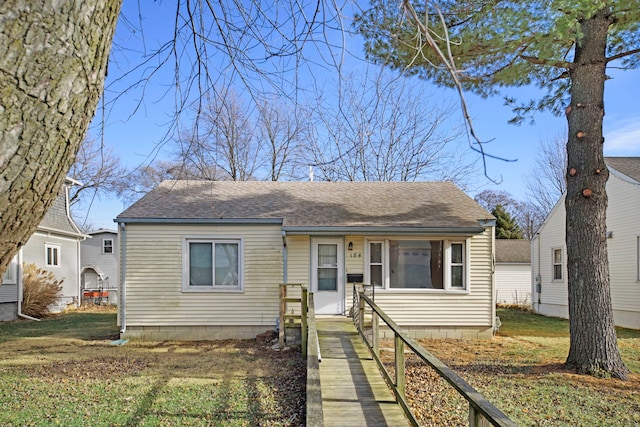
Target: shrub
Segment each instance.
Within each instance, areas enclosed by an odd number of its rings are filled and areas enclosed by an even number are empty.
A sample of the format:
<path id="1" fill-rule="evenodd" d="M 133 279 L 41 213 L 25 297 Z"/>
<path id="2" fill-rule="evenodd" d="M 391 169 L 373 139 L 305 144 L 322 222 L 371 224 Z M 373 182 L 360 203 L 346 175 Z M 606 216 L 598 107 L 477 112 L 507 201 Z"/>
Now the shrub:
<path id="1" fill-rule="evenodd" d="M 41 318 L 49 312 L 49 307 L 53 304 L 61 297 L 63 280 L 57 280 L 53 273 L 39 268 L 34 264 L 25 264 L 23 266 L 23 290 L 22 313 L 30 317 Z"/>

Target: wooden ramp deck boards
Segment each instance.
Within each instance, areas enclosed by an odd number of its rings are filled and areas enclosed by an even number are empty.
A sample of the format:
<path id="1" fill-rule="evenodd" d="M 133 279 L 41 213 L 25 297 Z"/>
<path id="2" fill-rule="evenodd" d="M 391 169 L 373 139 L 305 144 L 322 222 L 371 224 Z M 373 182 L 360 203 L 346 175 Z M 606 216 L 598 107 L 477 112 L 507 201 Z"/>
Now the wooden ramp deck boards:
<path id="1" fill-rule="evenodd" d="M 320 318 L 316 319 L 321 352 L 320 375 L 324 426 L 359 426 L 405 426 L 409 425 L 400 406 L 396 403 L 393 395 L 386 384 L 351 320 L 346 318 Z"/>

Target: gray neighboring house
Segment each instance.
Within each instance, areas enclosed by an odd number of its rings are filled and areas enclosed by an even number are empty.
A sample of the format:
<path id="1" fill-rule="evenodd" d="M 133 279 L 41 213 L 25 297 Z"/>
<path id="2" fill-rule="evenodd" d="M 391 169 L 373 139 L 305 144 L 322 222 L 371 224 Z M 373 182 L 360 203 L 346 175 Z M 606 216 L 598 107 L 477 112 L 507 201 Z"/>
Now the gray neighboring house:
<path id="1" fill-rule="evenodd" d="M 21 252 L 14 257 L 14 258 L 2 278 L 2 283 L 0 286 L 0 321 L 10 321 L 15 320 L 18 316 L 18 289 L 19 265 L 21 257 Z"/>
<path id="2" fill-rule="evenodd" d="M 495 270 L 496 302 L 499 304 L 511 304 L 526 305 L 531 304 L 531 243 L 529 240 L 511 239 L 496 239 L 495 243 L 496 261 Z"/>
<path id="3" fill-rule="evenodd" d="M 83 292 L 96 291 L 103 291 L 108 293 L 109 303 L 117 304 L 117 290 L 119 286 L 118 249 L 118 235 L 116 231 L 105 229 L 100 229 L 87 233 L 91 237 L 81 242 L 81 258 L 82 262 L 81 275 L 81 288 Z"/>
<path id="4" fill-rule="evenodd" d="M 71 185 L 78 185 L 77 181 L 67 178 L 55 200 L 34 233 L 22 248 L 3 278 L 3 284 L 0 288 L 0 320 L 6 321 L 15 319 L 20 316 L 19 305 L 21 301 L 21 288 L 22 284 L 21 269 L 21 264 L 33 264 L 42 269 L 52 272 L 58 280 L 63 280 L 62 287 L 62 296 L 50 310 L 55 311 L 60 311 L 70 304 L 78 304 L 80 300 L 80 242 L 88 236 L 80 232 L 70 215 L 68 202 L 69 198 L 68 192 Z"/>

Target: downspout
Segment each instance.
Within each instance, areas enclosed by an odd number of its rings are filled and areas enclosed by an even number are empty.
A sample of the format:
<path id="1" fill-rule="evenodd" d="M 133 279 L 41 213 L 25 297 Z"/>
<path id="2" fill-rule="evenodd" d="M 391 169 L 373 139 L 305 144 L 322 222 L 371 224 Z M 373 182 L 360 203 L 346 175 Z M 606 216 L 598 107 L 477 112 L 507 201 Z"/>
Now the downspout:
<path id="1" fill-rule="evenodd" d="M 18 293 L 17 316 L 23 318 L 36 321 L 40 321 L 41 320 L 24 314 L 23 314 L 21 309 L 23 298 L 23 287 L 22 256 L 22 249 L 20 249 L 18 253 L 18 262 L 16 276 L 17 274 Z"/>
<path id="2" fill-rule="evenodd" d="M 120 265 L 120 302 L 121 328 L 120 333 L 123 334 L 126 332 L 126 261 L 126 227 L 124 223 L 119 223 Z"/>
<path id="3" fill-rule="evenodd" d="M 80 306 L 81 300 L 81 273 L 77 275 L 76 291 L 77 289 L 76 302 L 76 308 Z M 76 242 L 77 248 L 76 254 L 77 252 L 77 272 L 82 272 L 81 259 L 81 240 L 77 238 Z"/>
<path id="4" fill-rule="evenodd" d="M 283 283 L 288 283 L 288 274 L 287 270 L 288 264 L 287 252 L 286 235 L 286 231 L 282 231 L 283 253 Z"/>
<path id="5" fill-rule="evenodd" d="M 537 273 L 535 277 L 535 287 L 537 299 L 537 310 L 535 307 L 534 310 L 535 312 L 539 312 L 539 307 L 541 303 L 541 293 L 542 289 L 541 282 L 541 252 L 540 248 L 541 244 L 541 237 L 539 232 L 536 233 L 537 247 Z"/>

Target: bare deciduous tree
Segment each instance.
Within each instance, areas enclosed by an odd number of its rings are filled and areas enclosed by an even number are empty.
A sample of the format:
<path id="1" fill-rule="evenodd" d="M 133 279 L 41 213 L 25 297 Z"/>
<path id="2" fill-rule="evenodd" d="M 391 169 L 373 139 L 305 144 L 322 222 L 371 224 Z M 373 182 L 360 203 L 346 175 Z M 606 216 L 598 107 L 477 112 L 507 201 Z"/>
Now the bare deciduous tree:
<path id="1" fill-rule="evenodd" d="M 121 164 L 119 157 L 115 155 L 111 149 L 107 148 L 97 140 L 90 138 L 86 138 L 80 147 L 74 163 L 67 175 L 80 183 L 69 188 L 69 201 L 71 212 L 81 228 L 86 229 L 87 213 L 90 209 L 94 199 L 117 193 L 120 178 L 126 174 L 126 170 Z"/>
<path id="2" fill-rule="evenodd" d="M 268 171 L 266 179 L 273 181 L 292 179 L 300 176 L 299 170 L 305 142 L 309 141 L 310 121 L 307 114 L 297 108 L 293 110 L 276 101 L 262 103 L 259 107 L 259 113 L 258 124 L 261 143 L 265 159 L 265 167 Z"/>
<path id="3" fill-rule="evenodd" d="M 503 207 L 516 222 L 523 234 L 524 238 L 531 240 L 537 230 L 544 220 L 545 216 L 539 208 L 530 202 L 526 201 L 519 201 L 512 196 L 509 192 L 501 190 L 484 190 L 476 195 L 474 198 L 478 203 L 490 212 L 494 210 L 499 205 Z"/>
<path id="4" fill-rule="evenodd" d="M 358 77 L 352 76 L 342 83 L 338 109 L 327 106 L 328 100 L 316 110 L 318 128 L 314 143 L 311 162 L 320 171 L 320 179 L 356 181 L 388 181 L 449 180 L 464 186 L 464 179 L 470 177 L 471 165 L 455 157 L 454 141 L 461 134 L 445 122 L 451 119 L 451 107 L 440 105 L 417 84 L 412 84 L 405 79 L 394 78 L 388 75 Z"/>
<path id="5" fill-rule="evenodd" d="M 526 185 L 528 196 L 532 203 L 540 209 L 544 217 L 548 216 L 552 209 L 566 190 L 566 181 L 565 176 L 567 165 L 566 137 L 562 135 L 557 135 L 555 137 L 542 141 L 540 146 L 540 150 L 535 160 L 534 170 L 529 174 L 526 181 Z"/>
<path id="6" fill-rule="evenodd" d="M 177 179 L 186 179 L 194 177 L 194 173 L 186 169 L 183 162 L 169 161 L 158 161 L 154 163 L 136 168 L 131 172 L 123 176 L 118 180 L 116 189 L 118 197 L 126 203 L 133 203 L 150 191 L 164 180 Z"/>

